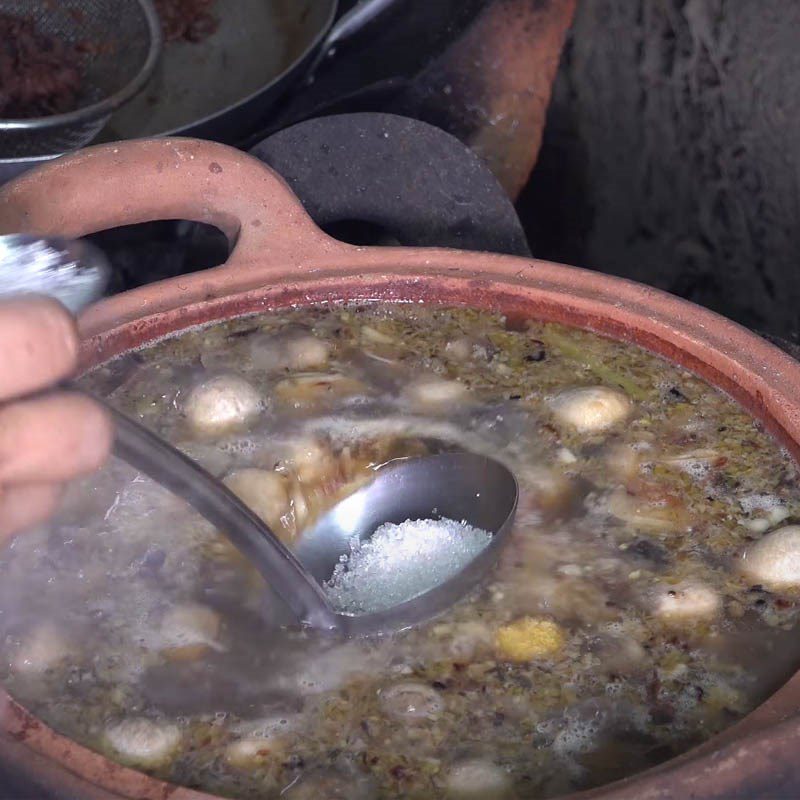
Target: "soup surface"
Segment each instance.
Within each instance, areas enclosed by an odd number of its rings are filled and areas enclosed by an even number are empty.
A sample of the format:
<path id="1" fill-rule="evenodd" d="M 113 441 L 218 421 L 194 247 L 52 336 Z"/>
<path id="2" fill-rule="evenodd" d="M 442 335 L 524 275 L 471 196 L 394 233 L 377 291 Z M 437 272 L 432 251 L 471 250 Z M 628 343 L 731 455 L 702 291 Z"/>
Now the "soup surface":
<path id="1" fill-rule="evenodd" d="M 552 324 L 509 325 L 499 316 L 470 310 L 403 305 L 282 310 L 191 330 L 115 360 L 84 377 L 84 384 L 171 440 L 225 481 L 290 544 L 307 523 L 393 458 L 460 448 L 494 456 L 514 470 L 522 489 L 515 531 L 496 569 L 474 594 L 428 625 L 380 640 L 331 641 L 288 625 L 280 604 L 225 537 L 179 501 L 118 461 L 72 490 L 57 522 L 19 536 L 0 555 L 0 635 L 3 683 L 12 694 L 57 730 L 116 760 L 170 781 L 237 798 L 542 798 L 607 782 L 663 761 L 713 735 L 752 709 L 794 670 L 798 657 L 796 585 L 800 583 L 800 495 L 795 464 L 750 416 L 707 383 L 637 348 Z"/>

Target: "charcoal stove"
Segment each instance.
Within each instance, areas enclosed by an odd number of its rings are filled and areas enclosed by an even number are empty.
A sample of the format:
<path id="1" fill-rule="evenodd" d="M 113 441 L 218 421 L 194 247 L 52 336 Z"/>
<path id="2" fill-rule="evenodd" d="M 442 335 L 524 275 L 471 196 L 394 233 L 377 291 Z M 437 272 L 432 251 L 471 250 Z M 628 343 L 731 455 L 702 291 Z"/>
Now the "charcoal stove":
<path id="1" fill-rule="evenodd" d="M 388 114 L 366 112 L 325 117 L 296 124 L 262 141 L 251 152 L 277 171 L 287 180 L 314 220 L 329 234 L 356 244 L 392 244 L 451 247 L 529 256 L 526 239 L 512 203 L 487 165 L 456 138 L 421 121 Z M 94 234 L 91 239 L 107 253 L 114 269 L 110 293 L 221 264 L 228 255 L 228 244 L 221 232 L 209 226 L 178 220 L 137 225 Z"/>

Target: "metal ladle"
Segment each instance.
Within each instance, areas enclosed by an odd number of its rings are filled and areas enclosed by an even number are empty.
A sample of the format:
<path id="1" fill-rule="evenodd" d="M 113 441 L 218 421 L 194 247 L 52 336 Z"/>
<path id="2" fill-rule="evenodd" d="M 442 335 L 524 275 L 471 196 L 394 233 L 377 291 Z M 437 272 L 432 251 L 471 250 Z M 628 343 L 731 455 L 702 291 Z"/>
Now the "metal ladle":
<path id="1" fill-rule="evenodd" d="M 116 427 L 114 454 L 187 502 L 231 540 L 248 557 L 302 625 L 348 636 L 386 633 L 407 628 L 439 614 L 472 590 L 494 564 L 511 530 L 518 498 L 518 486 L 512 473 L 497 461 L 472 453 L 451 453 L 397 460 L 377 470 L 372 481 L 336 505 L 303 533 L 294 554 L 275 536 L 269 527 L 216 478 L 160 437 L 96 397 L 110 412 Z M 373 613 L 353 615 L 336 612 L 322 587 L 343 555 L 348 554 L 352 537 L 367 540 L 382 523 L 440 517 L 463 520 L 492 534 L 491 542 L 459 572 L 431 589 L 391 608 Z M 85 242 L 14 235 L 0 237 L 0 296 L 34 292 L 54 296 L 75 314 L 102 295 L 110 273 L 106 259 L 97 249 Z M 70 383 L 71 390 L 83 391 Z"/>

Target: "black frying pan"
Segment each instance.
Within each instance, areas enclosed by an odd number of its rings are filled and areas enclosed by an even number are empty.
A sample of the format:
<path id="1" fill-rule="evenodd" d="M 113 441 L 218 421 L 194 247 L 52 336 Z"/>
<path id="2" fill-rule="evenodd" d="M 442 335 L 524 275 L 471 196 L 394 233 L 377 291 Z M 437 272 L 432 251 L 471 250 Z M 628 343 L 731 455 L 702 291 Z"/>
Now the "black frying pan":
<path id="1" fill-rule="evenodd" d="M 218 30 L 202 43 L 171 42 L 166 45 L 159 65 L 145 90 L 113 116 L 102 135 L 104 141 L 163 135 L 185 135 L 237 144 L 264 122 L 274 102 L 296 81 L 305 75 L 333 45 L 351 36 L 392 5 L 397 0 L 363 0 L 334 24 L 338 0 L 217 0 L 214 11 L 220 22 Z"/>
<path id="2" fill-rule="evenodd" d="M 113 116 L 96 141 L 109 141 L 159 135 L 179 135 L 210 139 L 240 146 L 257 131 L 267 127 L 272 106 L 293 83 L 311 75 L 321 59 L 337 45 L 358 33 L 391 7 L 400 5 L 401 0 L 361 0 L 335 23 L 339 0 L 216 0 L 215 11 L 220 21 L 219 29 L 205 41 L 197 44 L 178 42 L 169 43 L 151 81 L 141 94 Z M 34 158 L 0 159 L 0 185 L 59 154 Z"/>

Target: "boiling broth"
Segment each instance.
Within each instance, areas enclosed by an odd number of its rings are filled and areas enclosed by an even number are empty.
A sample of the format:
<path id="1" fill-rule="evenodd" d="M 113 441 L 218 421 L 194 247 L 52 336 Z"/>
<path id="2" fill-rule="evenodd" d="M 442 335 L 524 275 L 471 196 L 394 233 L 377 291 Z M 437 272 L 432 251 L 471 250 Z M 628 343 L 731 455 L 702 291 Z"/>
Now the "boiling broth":
<path id="1" fill-rule="evenodd" d="M 687 750 L 745 715 L 790 675 L 798 663 L 797 596 L 792 585 L 768 586 L 748 575 L 742 555 L 771 532 L 800 520 L 800 493 L 794 461 L 739 406 L 704 381 L 640 349 L 558 325 L 533 322 L 512 331 L 499 315 L 464 309 L 374 305 L 282 310 L 193 329 L 107 363 L 84 378 L 84 384 L 172 441 L 229 484 L 291 545 L 305 525 L 393 458 L 461 448 L 494 456 L 515 471 L 522 492 L 514 533 L 496 569 L 474 594 L 431 623 L 389 638 L 337 642 L 294 627 L 261 579 L 224 537 L 182 503 L 118 461 L 73 488 L 57 521 L 17 537 L 0 555 L 0 634 L 3 650 L 2 680 L 12 695 L 58 731 L 114 759 L 170 781 L 237 798 L 371 797 L 548 797 L 626 776 Z"/>

